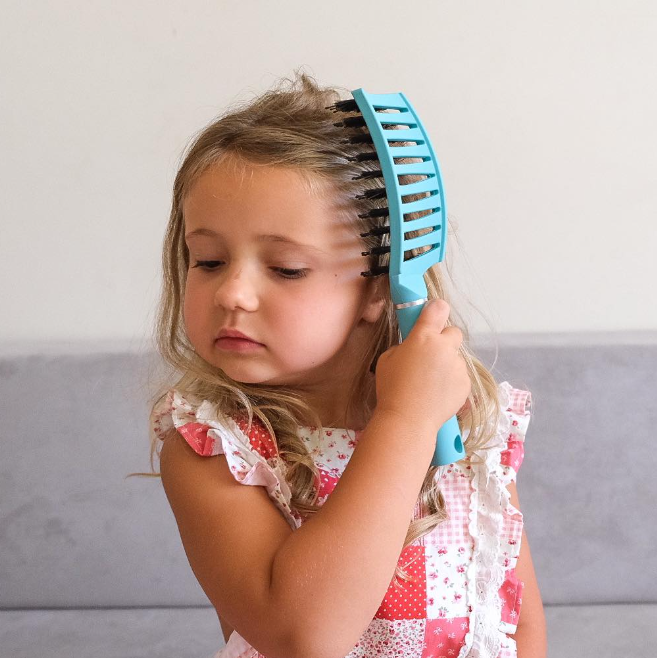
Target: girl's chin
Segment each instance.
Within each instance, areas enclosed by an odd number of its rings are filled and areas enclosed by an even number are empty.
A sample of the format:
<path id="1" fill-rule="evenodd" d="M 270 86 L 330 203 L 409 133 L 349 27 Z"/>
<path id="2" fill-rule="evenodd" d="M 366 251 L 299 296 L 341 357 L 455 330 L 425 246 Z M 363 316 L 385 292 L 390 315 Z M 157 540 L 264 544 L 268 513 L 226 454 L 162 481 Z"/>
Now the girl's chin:
<path id="1" fill-rule="evenodd" d="M 250 385 L 254 385 L 261 384 L 265 385 L 279 383 L 275 381 L 265 373 L 258 373 L 248 369 L 249 368 L 237 368 L 224 364 L 223 365 L 216 364 L 219 369 L 226 375 L 235 382 Z M 275 377 L 274 380 L 279 379 Z"/>
<path id="2" fill-rule="evenodd" d="M 220 370 L 230 379 L 238 383 L 250 385 L 277 386 L 298 386 L 302 380 L 302 376 L 297 372 L 282 373 L 271 368 L 263 368 L 263 364 L 247 363 L 244 362 L 240 363 L 228 358 L 218 358 L 215 354 L 205 360 L 216 368 Z"/>
<path id="3" fill-rule="evenodd" d="M 232 372 L 229 370 L 224 370 L 225 374 L 233 380 L 238 383 L 249 385 L 276 386 L 294 386 L 289 377 L 281 376 L 280 375 L 268 376 L 262 373 L 259 376 L 253 373 L 237 372 Z"/>

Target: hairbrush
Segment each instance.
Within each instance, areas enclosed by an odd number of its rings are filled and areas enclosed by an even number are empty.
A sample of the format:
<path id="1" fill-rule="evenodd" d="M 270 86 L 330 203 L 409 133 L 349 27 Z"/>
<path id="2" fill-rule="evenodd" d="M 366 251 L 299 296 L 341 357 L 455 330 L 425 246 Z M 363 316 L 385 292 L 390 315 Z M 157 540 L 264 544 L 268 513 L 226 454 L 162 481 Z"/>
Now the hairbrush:
<path id="1" fill-rule="evenodd" d="M 371 161 L 380 168 L 366 171 L 353 179 L 382 178 L 385 187 L 367 190 L 356 199 L 384 199 L 388 206 L 374 209 L 358 217 L 388 219 L 388 224 L 380 224 L 360 237 L 389 235 L 389 245 L 375 247 L 361 255 L 390 253 L 389 265 L 375 267 L 361 274 L 365 276 L 389 275 L 391 295 L 403 341 L 415 324 L 429 295 L 423 275 L 428 268 L 444 260 L 447 232 L 447 219 L 442 179 L 439 164 L 424 126 L 404 94 L 370 94 L 361 89 L 352 91 L 353 99 L 338 101 L 327 109 L 352 114 L 333 125 L 353 130 L 344 143 L 371 145 L 375 148 L 348 158 L 352 162 Z M 438 431 L 432 466 L 441 466 L 459 461 L 466 456 L 457 417 L 453 416 Z M 420 175 L 422 180 L 402 185 L 398 178 L 404 175 Z M 431 229 L 418 237 L 406 237 L 407 232 Z M 427 213 L 416 219 L 405 219 L 409 213 Z M 422 247 L 430 248 L 415 255 L 410 251 Z M 422 198 L 410 202 L 408 196 L 422 194 Z M 399 158 L 414 160 L 409 163 L 396 163 Z"/>

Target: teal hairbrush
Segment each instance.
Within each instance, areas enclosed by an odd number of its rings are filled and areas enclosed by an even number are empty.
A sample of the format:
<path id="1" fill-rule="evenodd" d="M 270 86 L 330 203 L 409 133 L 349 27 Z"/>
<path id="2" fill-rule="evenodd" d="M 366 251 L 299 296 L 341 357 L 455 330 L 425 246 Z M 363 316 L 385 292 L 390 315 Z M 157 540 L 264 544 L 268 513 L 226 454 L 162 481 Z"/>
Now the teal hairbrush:
<path id="1" fill-rule="evenodd" d="M 353 179 L 382 178 L 386 187 L 367 190 L 359 199 L 386 199 L 388 207 L 375 208 L 360 217 L 388 217 L 388 224 L 383 224 L 360 236 L 389 235 L 389 245 L 374 247 L 362 255 L 390 253 L 389 265 L 374 267 L 361 275 L 366 276 L 389 275 L 391 293 L 403 341 L 413 327 L 429 295 L 423 274 L 428 268 L 444 259 L 447 234 L 447 220 L 443 184 L 438 162 L 427 133 L 411 104 L 403 94 L 370 94 L 361 89 L 352 91 L 353 100 L 338 101 L 329 109 L 352 114 L 334 125 L 354 130 L 346 141 L 352 144 L 365 145 L 363 152 L 348 159 L 353 162 L 371 161 L 381 168 L 366 171 Z M 432 466 L 441 466 L 456 462 L 466 457 L 457 417 L 453 416 L 438 431 Z M 419 174 L 423 179 L 409 184 L 401 185 L 398 176 Z M 406 233 L 423 229 L 432 229 L 418 237 L 407 238 Z M 417 219 L 405 220 L 407 213 L 427 213 Z M 412 256 L 410 249 L 431 247 L 421 254 Z M 413 158 L 414 162 L 401 164 L 395 162 L 395 158 Z M 408 196 L 422 194 L 423 198 L 408 202 Z M 368 143 L 375 150 L 367 150 Z M 403 141 L 412 145 L 403 146 Z"/>

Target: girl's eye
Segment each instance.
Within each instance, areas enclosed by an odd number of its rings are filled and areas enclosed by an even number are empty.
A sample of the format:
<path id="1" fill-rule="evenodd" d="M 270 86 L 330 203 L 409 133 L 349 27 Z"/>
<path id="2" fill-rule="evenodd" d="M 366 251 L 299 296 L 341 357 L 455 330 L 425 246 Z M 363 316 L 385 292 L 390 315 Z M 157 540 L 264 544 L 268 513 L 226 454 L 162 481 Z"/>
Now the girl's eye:
<path id="1" fill-rule="evenodd" d="M 221 263 L 221 261 L 197 261 L 195 265 L 191 266 L 194 268 L 198 268 L 199 267 L 205 270 L 209 270 L 213 269 L 216 265 Z"/>
<path id="2" fill-rule="evenodd" d="M 279 272 L 283 278 L 293 279 L 300 278 L 307 276 L 307 269 L 301 269 L 279 268 L 271 268 L 275 271 Z"/>
<path id="3" fill-rule="evenodd" d="M 273 267 L 271 269 L 279 273 L 282 278 L 289 279 L 295 279 L 307 276 L 308 269 L 297 269 Z M 196 268 L 199 267 L 210 272 L 218 265 L 222 264 L 222 261 L 198 261 L 192 267 Z"/>

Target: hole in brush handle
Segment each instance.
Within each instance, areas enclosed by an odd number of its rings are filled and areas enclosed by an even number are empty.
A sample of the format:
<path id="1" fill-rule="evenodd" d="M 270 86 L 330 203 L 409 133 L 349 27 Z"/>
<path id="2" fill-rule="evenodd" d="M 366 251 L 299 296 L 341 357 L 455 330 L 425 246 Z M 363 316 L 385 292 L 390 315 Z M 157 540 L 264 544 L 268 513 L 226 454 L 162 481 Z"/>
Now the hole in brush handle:
<path id="1" fill-rule="evenodd" d="M 466 457 L 461 436 L 461 429 L 459 425 L 457 417 L 453 416 L 441 427 L 437 433 L 435 451 L 431 463 L 432 466 L 443 466 L 457 462 Z"/>

